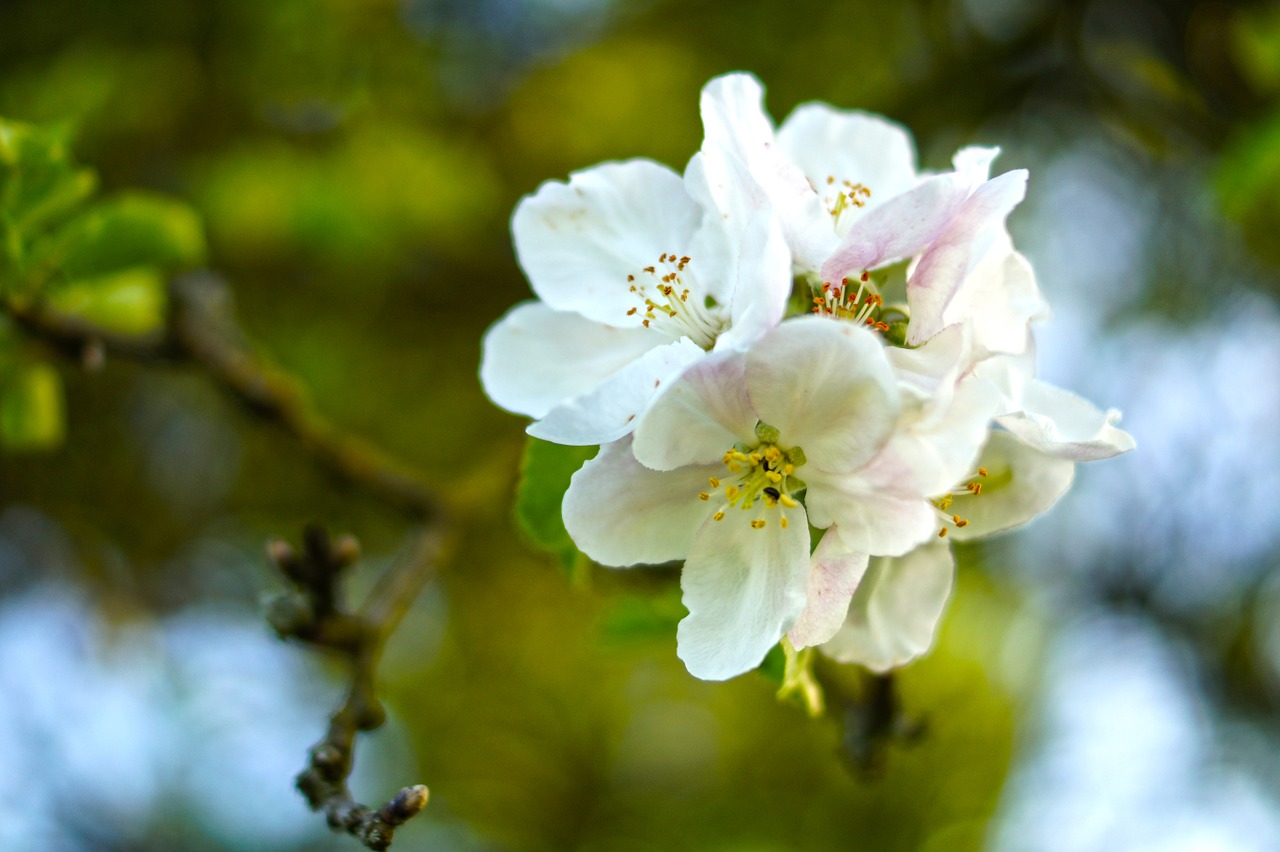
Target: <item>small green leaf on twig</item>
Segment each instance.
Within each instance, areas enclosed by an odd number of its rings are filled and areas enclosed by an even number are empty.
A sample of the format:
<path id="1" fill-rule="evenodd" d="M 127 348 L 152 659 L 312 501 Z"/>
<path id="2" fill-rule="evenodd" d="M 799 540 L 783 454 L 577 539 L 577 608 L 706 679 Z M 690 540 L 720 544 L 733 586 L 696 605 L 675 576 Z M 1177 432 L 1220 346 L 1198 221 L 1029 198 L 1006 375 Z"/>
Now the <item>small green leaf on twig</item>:
<path id="1" fill-rule="evenodd" d="M 517 522 L 532 544 L 557 556 L 566 572 L 572 571 L 578 558 L 578 552 L 564 526 L 561 511 L 561 504 L 573 474 L 596 453 L 597 447 L 569 447 L 529 438 L 526 446 L 515 508 Z"/>

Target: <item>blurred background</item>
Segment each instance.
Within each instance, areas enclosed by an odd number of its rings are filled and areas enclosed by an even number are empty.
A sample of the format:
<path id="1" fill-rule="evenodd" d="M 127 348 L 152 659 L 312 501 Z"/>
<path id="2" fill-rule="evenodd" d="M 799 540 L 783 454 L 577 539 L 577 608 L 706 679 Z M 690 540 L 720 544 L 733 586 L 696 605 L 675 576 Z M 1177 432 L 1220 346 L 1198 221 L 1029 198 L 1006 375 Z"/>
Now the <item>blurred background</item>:
<path id="1" fill-rule="evenodd" d="M 459 549 L 395 634 L 382 673 L 391 723 L 359 744 L 354 794 L 369 802 L 417 780 L 432 787 L 429 809 L 398 833 L 396 850 L 1280 850 L 1280 439 L 1280 5 L 1189 0 L 789 0 L 0 0 L 0 116 L 66 129 L 79 160 L 97 169 L 104 194 L 140 187 L 184 199 L 203 217 L 211 268 L 228 280 L 242 323 L 268 357 L 300 377 L 325 415 L 401 457 L 465 514 Z M 960 551 L 960 577 L 935 650 L 899 677 L 905 709 L 926 723 L 916 743 L 893 745 L 875 779 L 852 770 L 840 719 L 813 720 L 774 699 L 774 684 L 754 673 L 722 685 L 694 681 L 674 655 L 674 622 L 682 615 L 673 572 L 566 571 L 525 543 L 510 520 L 524 423 L 488 404 L 475 380 L 482 330 L 527 293 L 506 229 L 515 202 L 542 182 L 609 158 L 652 157 L 679 170 L 700 143 L 697 92 L 711 75 L 738 68 L 761 76 L 776 120 L 807 99 L 882 112 L 914 129 L 924 166 L 941 169 L 962 143 L 1002 145 L 997 169 L 1030 168 L 1030 193 L 1009 224 L 1056 312 L 1037 337 L 1043 377 L 1124 412 L 1138 452 L 1078 470 L 1076 488 L 1049 514 L 1018 534 Z M 45 358 L 66 429 L 0 458 L 0 848 L 7 850 L 286 850 L 359 848 L 328 833 L 290 785 L 341 692 L 341 668 L 275 639 L 260 617 L 259 597 L 280 587 L 261 546 L 314 520 L 360 537 L 367 557 L 352 583 L 365 588 L 401 545 L 404 523 L 369 494 L 335 485 L 290 438 L 239 408 L 193 370 L 116 362 L 90 374 L 16 337 L 17 358 Z"/>

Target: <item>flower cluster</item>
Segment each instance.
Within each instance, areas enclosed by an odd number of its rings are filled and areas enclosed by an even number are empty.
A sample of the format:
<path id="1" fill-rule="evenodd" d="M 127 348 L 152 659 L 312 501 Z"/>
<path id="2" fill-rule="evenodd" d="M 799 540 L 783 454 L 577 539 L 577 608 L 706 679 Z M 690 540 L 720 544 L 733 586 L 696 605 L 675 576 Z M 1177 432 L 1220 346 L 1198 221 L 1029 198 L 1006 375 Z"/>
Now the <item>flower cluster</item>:
<path id="1" fill-rule="evenodd" d="M 684 560 L 681 589 L 689 614 L 678 626 L 678 652 L 692 674 L 705 679 L 727 679 L 755 667 L 779 640 L 885 671 L 926 651 L 953 583 L 949 541 L 973 539 L 1019 525 L 1052 505 L 1070 486 L 1075 464 L 1132 450 L 1132 437 L 1115 426 L 1118 416 L 1035 378 L 1030 328 L 1049 314 L 1029 263 L 1014 248 L 1004 222 L 1025 193 L 1026 171 L 989 175 L 997 149 L 965 147 L 945 173 L 920 172 L 909 133 L 880 116 L 802 105 L 776 130 L 762 107 L 763 89 L 751 75 L 733 74 L 712 80 L 701 94 L 705 141 L 681 175 L 644 160 L 600 165 L 544 185 L 520 203 L 512 220 L 516 251 L 538 299 L 515 307 L 485 335 L 481 380 L 497 404 L 533 418 L 529 434 L 556 443 L 602 446 L 574 477 L 562 504 L 566 527 L 580 549 L 602 565 L 623 566 Z"/>

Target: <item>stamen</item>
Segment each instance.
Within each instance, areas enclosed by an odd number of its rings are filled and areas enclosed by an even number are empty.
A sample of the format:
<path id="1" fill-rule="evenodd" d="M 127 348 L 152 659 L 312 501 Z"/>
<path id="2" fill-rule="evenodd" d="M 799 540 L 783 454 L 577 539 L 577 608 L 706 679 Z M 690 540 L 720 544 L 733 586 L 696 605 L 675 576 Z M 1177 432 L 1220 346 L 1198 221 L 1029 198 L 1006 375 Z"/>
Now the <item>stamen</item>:
<path id="1" fill-rule="evenodd" d="M 750 526 L 754 529 L 763 529 L 766 525 L 766 521 L 763 519 L 755 519 L 750 522 Z"/>

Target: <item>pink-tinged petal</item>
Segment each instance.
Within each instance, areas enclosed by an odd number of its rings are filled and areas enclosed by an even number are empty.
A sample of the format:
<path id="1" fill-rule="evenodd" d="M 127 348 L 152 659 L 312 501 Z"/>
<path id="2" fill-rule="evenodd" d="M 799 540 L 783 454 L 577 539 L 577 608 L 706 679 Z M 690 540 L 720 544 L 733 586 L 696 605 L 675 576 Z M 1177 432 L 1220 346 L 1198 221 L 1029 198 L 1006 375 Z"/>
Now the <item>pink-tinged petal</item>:
<path id="1" fill-rule="evenodd" d="M 944 324 L 943 315 L 961 283 L 1003 231 L 1004 220 L 1025 195 L 1027 174 L 1024 169 L 1003 174 L 982 184 L 968 198 L 940 234 L 928 245 L 908 281 L 907 296 L 912 313 L 907 342 L 916 345 L 939 332 Z"/>
<path id="2" fill-rule="evenodd" d="M 927 177 L 911 190 L 888 200 L 855 222 L 832 254 L 821 266 L 822 280 L 834 282 L 918 254 L 941 235 L 950 221 L 959 212 L 971 189 L 953 173 Z"/>
<path id="3" fill-rule="evenodd" d="M 587 393 L 558 405 L 526 429 L 529 435 L 551 442 L 572 445 L 590 445 L 608 443 L 629 434 L 634 428 L 637 420 L 666 383 L 674 379 L 685 368 L 706 356 L 706 352 L 685 338 L 650 350 Z"/>
<path id="4" fill-rule="evenodd" d="M 868 566 L 869 557 L 865 554 L 847 550 L 837 535 L 829 532 L 822 539 L 812 555 L 806 605 L 797 622 L 787 635 L 796 649 L 820 644 L 831 638 L 844 622 L 854 593 Z"/>
<path id="5" fill-rule="evenodd" d="M 746 349 L 780 323 L 785 315 L 793 284 L 791 256 L 780 226 L 770 207 L 756 212 L 747 224 L 736 265 L 736 280 L 730 303 L 732 326 L 716 340 L 716 348 Z"/>
<path id="6" fill-rule="evenodd" d="M 706 520 L 696 534 L 682 572 L 683 601 L 690 613 L 678 626 L 678 653 L 692 675 L 707 680 L 725 680 L 757 667 L 768 652 L 794 624 L 804 608 L 809 564 L 809 534 L 803 508 L 766 510 L 758 503 L 755 510 L 729 509 L 723 521 Z M 765 518 L 766 527 L 755 530 L 748 525 L 751 518 Z M 778 520 L 785 513 L 789 523 L 784 529 Z"/>
<path id="7" fill-rule="evenodd" d="M 741 175 L 745 171 L 779 216 L 785 238 L 796 255 L 796 264 L 815 270 L 834 245 L 834 235 L 820 199 L 801 170 L 786 157 L 775 140 L 772 124 L 763 107 L 763 88 L 753 76 L 738 73 L 715 78 L 703 88 L 701 110 L 705 133 L 702 150 L 708 183 L 717 199 L 716 207 L 732 215 L 738 203 L 732 197 L 742 194 L 747 183 Z"/>
<path id="8" fill-rule="evenodd" d="M 1136 445 L 1132 436 L 1115 425 L 1120 420 L 1120 413 L 1114 409 L 1103 412 L 1087 401 L 1067 391 L 1042 381 L 1034 380 L 1026 384 L 1020 399 L 1022 410 L 999 418 L 998 423 L 1025 443 L 1047 454 L 1075 461 L 1092 461 L 1108 458 L 1132 450 Z"/>
<path id="9" fill-rule="evenodd" d="M 804 476 L 808 488 L 806 503 L 810 522 L 817 528 L 836 527 L 835 532 L 848 550 L 871 554 L 893 556 L 902 555 L 936 534 L 941 525 L 932 506 L 917 490 L 902 487 L 899 483 L 917 475 L 909 459 L 882 453 L 870 464 L 855 474 L 834 475 L 811 471 Z"/>
<path id="10" fill-rule="evenodd" d="M 698 496 L 707 489 L 707 478 L 722 467 L 693 466 L 675 471 L 659 472 L 642 467 L 633 457 L 629 438 L 602 446 L 599 454 L 574 474 L 562 505 L 565 526 L 579 550 L 603 565 L 658 564 L 686 557 L 698 528 L 716 507 Z"/>
<path id="11" fill-rule="evenodd" d="M 534 417 L 541 417 L 558 404 L 590 391 L 653 348 L 667 340 L 642 329 L 621 329 L 591 321 L 575 313 L 558 312 L 539 302 L 525 302 L 516 306 L 489 329 L 483 339 L 480 378 L 486 392 L 495 403 L 509 410 Z"/>
<path id="12" fill-rule="evenodd" d="M 956 497 L 949 511 L 968 521 L 967 526 L 951 529 L 950 533 L 956 540 L 966 541 L 984 537 L 1022 525 L 1051 507 L 1069 488 L 1073 480 L 1075 462 L 1047 455 L 1021 443 L 1010 433 L 995 431 L 980 456 L 979 464 L 989 475 L 975 479 L 982 487 L 981 493 L 975 496 L 968 494 Z"/>
<path id="13" fill-rule="evenodd" d="M 762 421 L 780 430 L 783 445 L 802 447 L 809 466 L 825 470 L 852 470 L 872 456 L 887 439 L 896 423 L 900 406 L 898 389 L 880 340 L 865 327 L 819 317 L 801 317 L 781 324 L 755 345 L 746 355 L 746 380 L 750 402 Z M 807 479 L 804 469 L 798 474 Z"/>
<path id="14" fill-rule="evenodd" d="M 569 183 L 548 182 L 520 202 L 513 217 L 512 228 L 517 255 L 535 293 L 550 306 L 560 311 L 574 311 L 598 322 L 623 327 L 639 326 L 640 314 L 629 317 L 626 312 L 639 303 L 629 289 L 628 274 L 641 278 L 643 267 L 660 266 L 659 259 L 664 253 L 686 254 L 704 213 L 688 194 L 681 177 L 665 167 L 649 161 L 635 160 L 621 163 L 608 163 L 572 174 Z"/>
<path id="15" fill-rule="evenodd" d="M 823 103 L 810 103 L 797 107 L 778 130 L 778 145 L 803 172 L 820 196 L 825 197 L 843 189 L 846 181 L 864 186 L 870 190 L 870 195 L 860 197 L 864 207 L 851 206 L 842 213 L 837 226 L 839 234 L 846 232 L 852 223 L 886 201 L 911 189 L 918 181 L 914 144 L 908 131 L 900 125 L 873 114 L 854 111 L 838 111 Z"/>
<path id="16" fill-rule="evenodd" d="M 845 623 L 820 650 L 839 662 L 861 664 L 879 673 L 904 664 L 926 652 L 931 645 L 953 583 L 954 563 L 949 547 L 940 542 L 918 548 L 902 558 L 873 560 L 854 596 Z"/>
<path id="17" fill-rule="evenodd" d="M 743 354 L 734 352 L 712 353 L 692 366 L 660 393 L 636 425 L 634 451 L 641 463 L 656 470 L 669 470 L 689 464 L 715 462 L 737 442 L 755 442 L 754 429 L 758 418 L 747 397 Z"/>
<path id="18" fill-rule="evenodd" d="M 1034 272 L 1026 258 L 1014 250 L 1007 232 L 1001 229 L 996 241 L 962 282 L 943 312 L 942 325 L 966 324 L 973 329 L 974 342 L 980 353 L 998 353 L 1019 354 L 1025 351 L 1029 342 L 1028 325 L 1049 319 L 1049 307 L 1037 285 Z"/>

